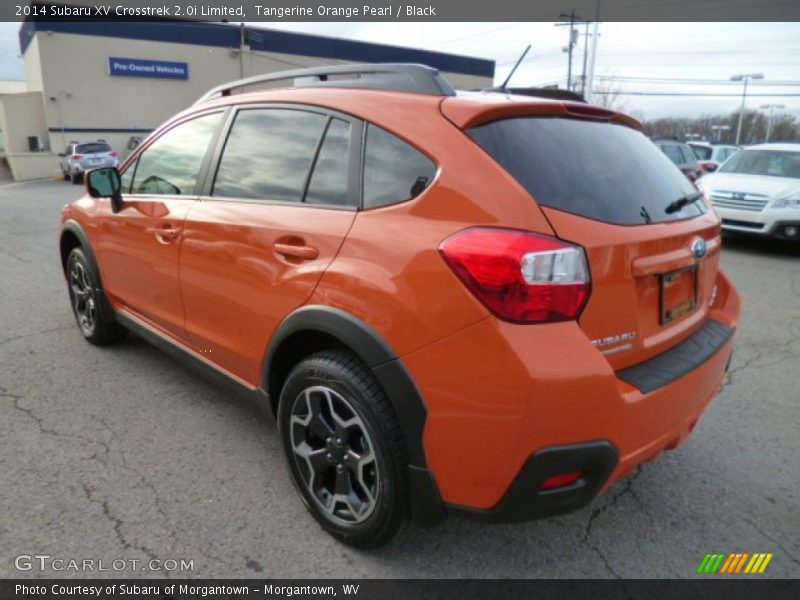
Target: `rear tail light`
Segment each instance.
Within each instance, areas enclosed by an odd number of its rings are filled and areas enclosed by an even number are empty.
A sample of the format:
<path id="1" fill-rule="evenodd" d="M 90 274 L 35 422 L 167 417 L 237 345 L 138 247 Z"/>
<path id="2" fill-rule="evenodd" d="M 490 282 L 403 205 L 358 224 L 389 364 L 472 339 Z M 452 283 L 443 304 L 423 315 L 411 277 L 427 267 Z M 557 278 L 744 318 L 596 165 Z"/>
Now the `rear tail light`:
<path id="1" fill-rule="evenodd" d="M 465 230 L 445 240 L 440 247 L 440 252 L 447 263 L 463 283 L 488 309 L 501 319 L 516 323 L 540 323 L 573 320 L 579 316 L 590 294 L 590 277 L 583 249 L 547 236 L 509 229 L 477 227 Z"/>
<path id="2" fill-rule="evenodd" d="M 73 160 L 79 160 L 83 159 L 83 155 L 78 154 L 74 154 L 69 157 Z"/>
<path id="3" fill-rule="evenodd" d="M 112 151 L 110 154 L 111 157 L 117 157 L 118 155 L 119 154 L 115 151 Z"/>

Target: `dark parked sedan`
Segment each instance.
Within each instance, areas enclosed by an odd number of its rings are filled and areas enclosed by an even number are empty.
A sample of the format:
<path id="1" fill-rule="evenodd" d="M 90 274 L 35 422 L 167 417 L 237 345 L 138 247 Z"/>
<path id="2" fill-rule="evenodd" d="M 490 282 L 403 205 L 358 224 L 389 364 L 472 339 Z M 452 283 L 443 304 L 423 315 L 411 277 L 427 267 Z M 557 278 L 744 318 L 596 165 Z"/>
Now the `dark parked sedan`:
<path id="1" fill-rule="evenodd" d="M 685 174 L 687 178 L 693 182 L 703 174 L 700 164 L 691 148 L 687 144 L 673 140 L 653 140 L 662 152 Z"/>

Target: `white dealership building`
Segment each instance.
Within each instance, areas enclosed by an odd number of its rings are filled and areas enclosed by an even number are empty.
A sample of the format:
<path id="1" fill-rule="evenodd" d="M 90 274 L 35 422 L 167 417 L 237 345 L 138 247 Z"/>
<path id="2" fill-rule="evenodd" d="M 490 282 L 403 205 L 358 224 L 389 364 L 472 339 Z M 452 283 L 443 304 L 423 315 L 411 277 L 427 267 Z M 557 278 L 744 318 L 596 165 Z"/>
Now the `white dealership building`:
<path id="1" fill-rule="evenodd" d="M 26 71 L 26 84 L 0 86 L 0 149 L 17 181 L 58 175 L 58 154 L 70 143 L 103 139 L 123 154 L 131 136 L 144 136 L 173 114 L 189 106 L 210 88 L 225 82 L 252 75 L 313 66 L 363 62 L 419 62 L 439 69 L 458 88 L 483 88 L 492 86 L 495 61 L 430 51 L 222 23 L 171 20 L 89 21 L 38 21 L 34 19 L 21 23 L 19 41 Z"/>

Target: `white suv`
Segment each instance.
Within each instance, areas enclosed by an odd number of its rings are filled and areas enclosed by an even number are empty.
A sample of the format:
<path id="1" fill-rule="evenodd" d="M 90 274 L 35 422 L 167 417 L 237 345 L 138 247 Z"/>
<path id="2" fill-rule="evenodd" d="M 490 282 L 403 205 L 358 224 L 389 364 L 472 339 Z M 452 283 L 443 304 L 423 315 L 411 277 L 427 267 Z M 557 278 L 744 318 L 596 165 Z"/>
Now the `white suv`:
<path id="1" fill-rule="evenodd" d="M 64 179 L 68 179 L 73 183 L 78 183 L 86 171 L 96 168 L 105 167 L 118 167 L 120 163 L 118 154 L 112 149 L 110 145 L 101 140 L 95 142 L 80 143 L 72 142 L 68 145 L 65 151 L 59 154 L 61 171 Z"/>
<path id="2" fill-rule="evenodd" d="M 722 228 L 725 229 L 795 240 L 800 240 L 800 144 L 781 144 L 774 143 L 756 145 L 741 150 L 724 163 L 716 172 L 703 177 L 696 183 L 709 197 L 722 220 Z"/>

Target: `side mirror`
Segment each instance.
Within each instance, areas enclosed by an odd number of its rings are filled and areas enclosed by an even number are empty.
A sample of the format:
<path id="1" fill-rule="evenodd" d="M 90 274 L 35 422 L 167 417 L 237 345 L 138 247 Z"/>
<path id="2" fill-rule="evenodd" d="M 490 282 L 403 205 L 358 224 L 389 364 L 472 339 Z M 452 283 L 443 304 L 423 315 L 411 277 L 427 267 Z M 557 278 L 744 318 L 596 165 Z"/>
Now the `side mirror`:
<path id="1" fill-rule="evenodd" d="M 718 165 L 714 164 L 710 164 L 706 166 L 706 171 L 710 173 L 713 172 L 714 172 L 718 169 Z"/>
<path id="2" fill-rule="evenodd" d="M 88 171 L 85 177 L 87 191 L 91 197 L 98 198 L 110 198 L 112 210 L 115 213 L 120 211 L 123 205 L 121 189 L 121 177 L 116 167 L 105 167 Z"/>
<path id="3" fill-rule="evenodd" d="M 66 154 L 62 152 L 58 153 L 59 158 L 60 157 L 62 157 L 66 156 Z"/>

